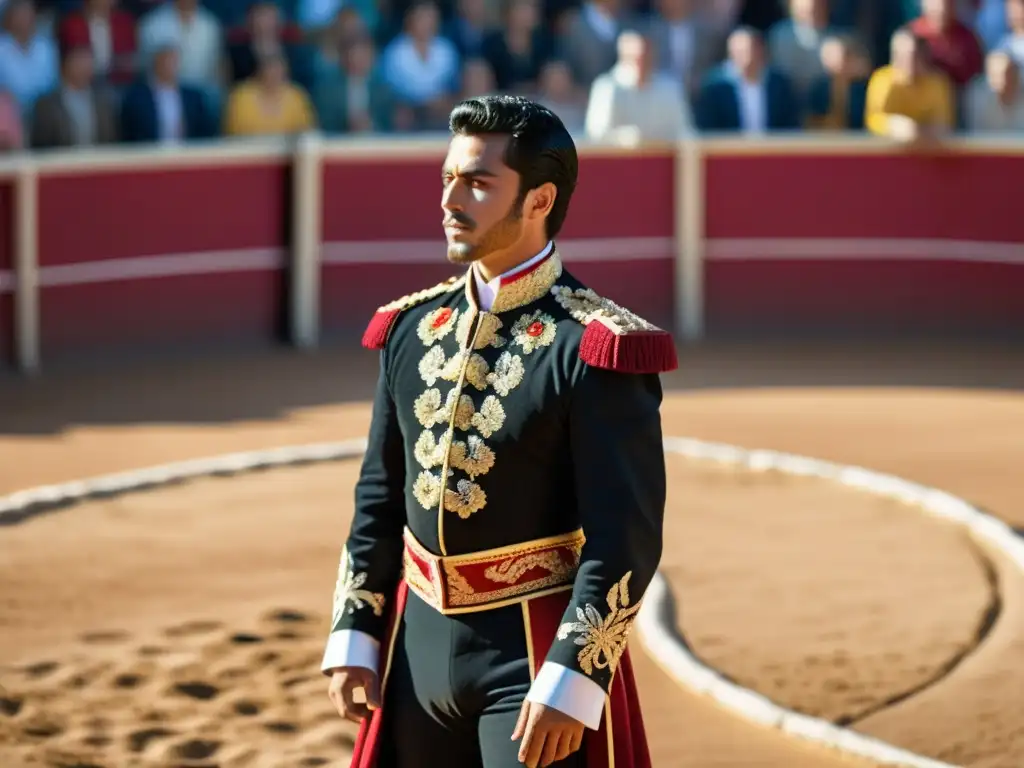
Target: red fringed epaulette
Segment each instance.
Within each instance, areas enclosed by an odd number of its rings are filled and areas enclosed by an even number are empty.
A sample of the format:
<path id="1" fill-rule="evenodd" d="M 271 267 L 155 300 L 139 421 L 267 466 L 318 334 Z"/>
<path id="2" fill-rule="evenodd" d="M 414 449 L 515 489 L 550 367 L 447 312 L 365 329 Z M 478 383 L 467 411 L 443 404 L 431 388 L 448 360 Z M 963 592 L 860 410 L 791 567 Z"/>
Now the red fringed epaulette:
<path id="1" fill-rule="evenodd" d="M 384 349 L 396 320 L 402 312 L 423 302 L 449 292 L 459 289 L 465 282 L 465 276 L 451 278 L 433 287 L 400 298 L 379 308 L 371 319 L 362 337 L 362 346 L 371 349 L 379 350 Z"/>
<path id="2" fill-rule="evenodd" d="M 658 374 L 675 370 L 678 366 L 676 347 L 671 334 L 657 327 L 608 299 L 601 297 L 591 290 L 582 288 L 574 290 L 563 286 L 556 286 L 553 293 L 557 301 L 577 320 L 586 326 L 580 343 L 579 356 L 582 361 L 594 367 L 632 374 Z"/>

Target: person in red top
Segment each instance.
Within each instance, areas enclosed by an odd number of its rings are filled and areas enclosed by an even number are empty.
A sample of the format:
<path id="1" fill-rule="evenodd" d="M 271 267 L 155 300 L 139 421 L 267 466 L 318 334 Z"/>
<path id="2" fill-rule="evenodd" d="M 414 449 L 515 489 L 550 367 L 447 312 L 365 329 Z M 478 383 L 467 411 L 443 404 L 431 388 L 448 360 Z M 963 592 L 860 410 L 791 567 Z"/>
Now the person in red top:
<path id="1" fill-rule="evenodd" d="M 125 86 L 133 79 L 137 71 L 136 53 L 137 49 L 136 24 L 132 15 L 116 7 L 116 0 L 87 0 L 80 10 L 69 14 L 62 20 L 58 29 L 58 36 L 63 47 L 68 48 L 87 47 L 92 50 L 97 74 L 115 86 Z"/>
<path id="2" fill-rule="evenodd" d="M 964 86 L 984 70 L 984 55 L 978 39 L 972 29 L 957 19 L 956 0 L 923 0 L 922 5 L 923 14 L 910 24 L 911 31 L 927 43 L 935 67 L 946 73 L 958 87 Z"/>

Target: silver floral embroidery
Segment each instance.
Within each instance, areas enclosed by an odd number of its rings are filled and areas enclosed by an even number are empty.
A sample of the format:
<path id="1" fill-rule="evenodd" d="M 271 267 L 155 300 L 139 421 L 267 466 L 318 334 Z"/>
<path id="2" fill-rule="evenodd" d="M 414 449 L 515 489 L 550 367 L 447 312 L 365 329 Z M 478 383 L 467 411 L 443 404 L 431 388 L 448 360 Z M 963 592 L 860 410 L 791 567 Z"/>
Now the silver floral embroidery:
<path id="1" fill-rule="evenodd" d="M 534 312 L 522 315 L 513 326 L 511 331 L 514 343 L 521 347 L 525 354 L 530 354 L 537 349 L 548 346 L 554 341 L 556 334 L 556 326 L 554 318 L 538 310 Z"/>
<path id="2" fill-rule="evenodd" d="M 487 375 L 487 383 L 501 396 L 506 396 L 521 383 L 524 377 L 524 367 L 521 357 L 503 351 L 495 363 L 494 371 Z"/>
<path id="3" fill-rule="evenodd" d="M 364 589 L 368 576 L 366 572 L 354 573 L 347 547 L 342 551 L 333 603 L 333 611 L 332 626 L 336 624 L 346 613 L 350 615 L 356 611 L 369 607 L 377 617 L 382 616 L 385 603 L 385 595 Z"/>
<path id="4" fill-rule="evenodd" d="M 446 358 L 442 347 L 436 345 L 430 348 L 418 364 L 418 369 L 421 376 L 425 383 L 429 386 L 433 386 L 442 373 L 446 365 Z"/>

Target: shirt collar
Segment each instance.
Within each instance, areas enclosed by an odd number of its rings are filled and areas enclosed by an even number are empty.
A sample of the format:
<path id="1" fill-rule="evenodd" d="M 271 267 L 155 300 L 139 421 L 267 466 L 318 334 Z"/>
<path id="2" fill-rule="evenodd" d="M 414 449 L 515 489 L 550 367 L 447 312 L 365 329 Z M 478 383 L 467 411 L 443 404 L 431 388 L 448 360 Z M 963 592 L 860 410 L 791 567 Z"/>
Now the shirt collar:
<path id="1" fill-rule="evenodd" d="M 536 300 L 548 292 L 561 273 L 561 262 L 551 240 L 539 253 L 487 282 L 480 274 L 476 264 L 471 265 L 472 281 L 475 291 L 470 289 L 470 281 L 467 281 L 467 293 L 471 304 L 485 311 L 497 313 L 517 308 Z"/>

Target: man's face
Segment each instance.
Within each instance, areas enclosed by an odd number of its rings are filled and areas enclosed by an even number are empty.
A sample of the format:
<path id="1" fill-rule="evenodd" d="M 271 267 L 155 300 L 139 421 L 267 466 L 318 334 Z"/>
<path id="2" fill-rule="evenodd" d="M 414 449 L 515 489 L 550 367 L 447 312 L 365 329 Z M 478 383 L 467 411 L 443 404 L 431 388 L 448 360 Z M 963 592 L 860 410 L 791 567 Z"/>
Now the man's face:
<path id="1" fill-rule="evenodd" d="M 65 64 L 65 76 L 69 84 L 76 88 L 83 88 L 89 85 L 94 75 L 93 58 L 90 48 L 79 48 L 68 54 Z"/>
<path id="2" fill-rule="evenodd" d="M 898 34 L 893 37 L 892 44 L 892 65 L 902 72 L 907 76 L 915 77 L 921 73 L 922 67 L 922 54 L 919 44 L 912 36 L 905 34 Z"/>
<path id="3" fill-rule="evenodd" d="M 1007 23 L 1011 30 L 1016 31 L 1024 29 L 1024 0 L 1007 0 L 1006 7 Z"/>
<path id="4" fill-rule="evenodd" d="M 1019 78 L 1017 69 L 1010 57 L 1001 51 L 990 55 L 986 62 L 986 75 L 990 88 L 999 95 L 1015 92 L 1019 86 Z"/>
<path id="5" fill-rule="evenodd" d="M 922 5 L 923 14 L 937 24 L 942 25 L 947 24 L 955 18 L 954 0 L 923 0 Z"/>
<path id="6" fill-rule="evenodd" d="M 451 263 L 466 264 L 479 260 L 513 245 L 523 235 L 522 205 L 517 203 L 519 192 L 519 175 L 504 164 L 503 157 L 508 137 L 500 135 L 478 136 L 457 135 L 452 139 L 442 172 L 443 188 L 442 201 L 443 221 L 448 247 L 448 258 Z"/>
<path id="7" fill-rule="evenodd" d="M 802 23 L 818 28 L 826 26 L 828 22 L 829 10 L 827 0 L 792 0 L 791 5 L 791 11 L 793 18 Z"/>
<path id="8" fill-rule="evenodd" d="M 746 76 L 755 76 L 762 70 L 763 56 L 760 40 L 751 34 L 744 31 L 735 33 L 729 38 L 728 45 L 729 57 L 738 70 Z"/>

